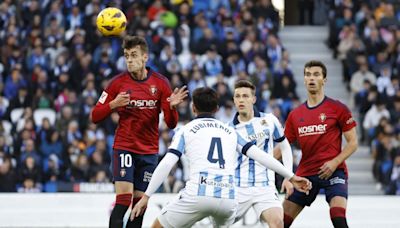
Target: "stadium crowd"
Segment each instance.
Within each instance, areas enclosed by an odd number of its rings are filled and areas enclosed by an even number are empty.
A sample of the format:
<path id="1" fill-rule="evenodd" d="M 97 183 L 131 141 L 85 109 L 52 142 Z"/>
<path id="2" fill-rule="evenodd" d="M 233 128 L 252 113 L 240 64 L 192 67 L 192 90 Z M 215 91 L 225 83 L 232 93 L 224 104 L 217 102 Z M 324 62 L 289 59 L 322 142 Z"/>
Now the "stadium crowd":
<path id="1" fill-rule="evenodd" d="M 71 182 L 109 183 L 111 179 L 109 168 L 113 137 L 118 121 L 118 114 L 114 113 L 99 126 L 90 122 L 89 115 L 101 92 L 109 79 L 125 69 L 121 46 L 121 39 L 116 37 L 104 37 L 96 30 L 96 18 L 100 10 L 108 6 L 114 6 L 123 10 L 128 20 L 127 33 L 144 36 L 150 47 L 150 66 L 169 78 L 172 88 L 188 85 L 189 92 L 206 85 L 214 88 L 220 96 L 220 108 L 216 117 L 225 122 L 231 121 L 235 112 L 232 101 L 233 83 L 239 79 L 249 79 L 257 85 L 257 109 L 274 113 L 283 124 L 289 111 L 300 103 L 296 91 L 296 85 L 290 65 L 289 54 L 282 45 L 278 36 L 280 19 L 270 0 L 172 1 L 110 1 L 106 0 L 78 1 L 71 0 L 41 1 L 36 0 L 22 1 L 5 0 L 0 3 L 0 119 L 0 192 L 34 192 L 51 191 L 46 187 L 48 183 Z M 372 170 L 379 187 L 387 194 L 400 194 L 400 4 L 395 1 L 359 0 L 343 0 L 339 1 L 329 1 L 329 25 L 330 31 L 328 43 L 334 54 L 343 63 L 343 80 L 352 95 L 351 106 L 357 112 L 361 142 L 370 146 L 374 162 Z M 176 192 L 180 190 L 186 177 L 184 159 L 173 170 L 159 192 Z M 164 126 L 160 126 L 160 159 L 165 154 L 173 133 Z M 178 107 L 180 125 L 188 122 L 193 116 L 190 109 L 190 101 L 186 101 Z M 293 155 L 298 158 L 298 149 Z"/>
<path id="2" fill-rule="evenodd" d="M 400 5 L 399 1 L 379 1 L 375 0 L 359 1 L 345 0 L 341 1 L 331 1 L 330 16 L 330 33 L 328 44 L 334 51 L 334 55 L 343 63 L 343 80 L 347 85 L 352 97 L 352 106 L 358 113 L 358 120 L 362 137 L 360 141 L 371 147 L 371 155 L 374 160 L 372 171 L 377 183 L 377 188 L 381 189 L 387 194 L 395 194 L 400 195 L 400 87 Z"/>
<path id="3" fill-rule="evenodd" d="M 144 36 L 150 47 L 150 66 L 169 78 L 172 88 L 188 85 L 189 91 L 206 85 L 214 88 L 220 96 L 220 108 L 216 117 L 225 122 L 231 121 L 235 112 L 232 101 L 232 86 L 237 79 L 251 79 L 257 86 L 257 108 L 262 111 L 273 112 L 283 124 L 289 111 L 299 103 L 290 63 L 289 54 L 281 44 L 278 35 L 280 19 L 270 0 L 251 1 L 233 0 L 209 1 L 200 0 L 184 1 L 145 1 L 110 1 L 104 0 L 82 1 L 67 0 L 45 1 L 34 0 L 24 1 L 5 0 L 0 3 L 0 42 L 1 46 L 0 75 L 0 192 L 47 192 L 49 183 L 77 183 L 82 182 L 107 183 L 111 181 L 109 167 L 113 138 L 119 116 L 115 113 L 100 125 L 94 125 L 89 118 L 91 110 L 108 80 L 125 69 L 121 46 L 121 39 L 116 37 L 103 37 L 96 29 L 96 18 L 100 10 L 108 6 L 114 6 L 123 10 L 128 20 L 127 33 Z M 182 188 L 185 177 L 183 161 L 174 168 L 160 192 L 177 192 Z M 165 154 L 173 133 L 161 125 L 160 130 L 160 158 Z M 186 101 L 178 107 L 180 122 L 185 123 L 191 119 L 190 101 Z"/>

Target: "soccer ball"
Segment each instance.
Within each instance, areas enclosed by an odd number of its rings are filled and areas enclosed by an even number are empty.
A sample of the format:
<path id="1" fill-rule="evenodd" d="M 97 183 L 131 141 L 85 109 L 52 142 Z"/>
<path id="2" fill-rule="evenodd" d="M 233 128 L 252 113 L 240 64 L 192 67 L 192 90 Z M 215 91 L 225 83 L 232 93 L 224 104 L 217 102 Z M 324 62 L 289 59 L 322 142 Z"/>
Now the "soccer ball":
<path id="1" fill-rule="evenodd" d="M 98 14 L 96 22 L 97 28 L 103 35 L 108 36 L 114 35 L 116 36 L 121 34 L 126 28 L 127 21 L 126 17 L 123 12 L 119 9 L 114 7 L 109 7 L 104 9 Z"/>

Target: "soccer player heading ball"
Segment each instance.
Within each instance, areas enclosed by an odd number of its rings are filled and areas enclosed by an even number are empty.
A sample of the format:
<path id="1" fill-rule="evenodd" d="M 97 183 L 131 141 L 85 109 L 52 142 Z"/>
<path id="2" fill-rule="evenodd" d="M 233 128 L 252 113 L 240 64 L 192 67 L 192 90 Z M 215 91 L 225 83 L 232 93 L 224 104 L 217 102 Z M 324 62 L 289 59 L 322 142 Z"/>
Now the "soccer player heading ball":
<path id="1" fill-rule="evenodd" d="M 351 154 L 355 152 L 358 146 L 356 130 L 356 124 L 349 110 L 345 105 L 338 101 L 325 96 L 324 87 L 327 81 L 327 71 L 325 65 L 319 61 L 310 61 L 304 65 L 304 81 L 307 91 L 307 101 L 289 113 L 285 128 L 285 135 L 290 143 L 297 141 L 301 148 L 302 152 L 302 158 L 297 169 L 296 174 L 300 176 L 305 176 L 312 182 L 313 187 L 309 195 L 296 191 L 283 203 L 284 211 L 284 226 L 289 228 L 292 222 L 305 206 L 310 206 L 321 189 L 325 190 L 326 199 L 330 207 L 330 214 L 332 222 L 335 228 L 344 228 L 348 227 L 345 214 L 346 210 L 348 192 L 347 179 L 347 169 L 345 161 Z M 347 143 L 342 150 L 342 133 Z"/>
<path id="2" fill-rule="evenodd" d="M 158 149 L 159 138 L 158 134 L 159 118 L 159 113 L 163 111 L 166 124 L 170 129 L 175 128 L 178 121 L 178 114 L 175 108 L 187 97 L 188 93 L 185 86 L 172 92 L 167 78 L 145 66 L 148 59 L 148 45 L 142 37 L 132 36 L 125 36 L 122 46 L 128 71 L 115 76 L 110 80 L 108 85 L 101 95 L 91 114 L 92 122 L 98 123 L 115 111 L 119 114 L 119 121 L 114 140 L 112 162 L 112 171 L 116 192 L 116 204 L 111 214 L 109 227 L 123 227 L 123 217 L 130 204 L 135 205 L 143 194 L 147 187 L 158 161 Z M 127 227 L 141 227 L 143 216 L 133 221 L 129 221 Z"/>

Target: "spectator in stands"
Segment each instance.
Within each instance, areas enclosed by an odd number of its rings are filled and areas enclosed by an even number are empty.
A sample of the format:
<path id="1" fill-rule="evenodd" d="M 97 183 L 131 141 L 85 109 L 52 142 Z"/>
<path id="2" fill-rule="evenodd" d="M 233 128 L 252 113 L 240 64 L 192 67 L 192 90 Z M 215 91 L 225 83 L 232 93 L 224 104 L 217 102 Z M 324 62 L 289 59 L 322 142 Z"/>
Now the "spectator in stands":
<path id="1" fill-rule="evenodd" d="M 385 118 L 390 119 L 390 114 L 388 110 L 386 109 L 385 104 L 382 100 L 377 100 L 373 106 L 367 111 L 363 124 L 364 131 L 365 130 L 368 134 L 368 136 L 370 140 L 375 136 L 375 129 L 378 125 L 381 118 Z"/>
<path id="2" fill-rule="evenodd" d="M 22 185 L 18 188 L 18 192 L 40 192 L 42 187 L 41 180 L 42 182 L 42 174 L 37 162 L 34 157 L 28 155 L 19 169 L 19 181 Z"/>
<path id="3" fill-rule="evenodd" d="M 15 192 L 16 190 L 17 176 L 15 173 L 11 160 L 12 159 L 8 156 L 0 149 L 0 192 Z"/>

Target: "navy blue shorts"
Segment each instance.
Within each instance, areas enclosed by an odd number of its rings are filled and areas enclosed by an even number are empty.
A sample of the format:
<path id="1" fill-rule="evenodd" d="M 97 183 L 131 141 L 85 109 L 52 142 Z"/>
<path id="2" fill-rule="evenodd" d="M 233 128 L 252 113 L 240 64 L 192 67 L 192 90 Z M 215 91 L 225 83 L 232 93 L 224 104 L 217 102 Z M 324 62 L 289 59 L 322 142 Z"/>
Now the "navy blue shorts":
<path id="1" fill-rule="evenodd" d="M 308 176 L 304 177 L 308 179 L 312 182 L 312 188 L 309 193 L 309 196 L 304 193 L 300 192 L 295 189 L 294 190 L 293 194 L 287 199 L 301 206 L 310 206 L 317 196 L 321 189 L 325 192 L 326 201 L 329 203 L 333 197 L 338 196 L 343 197 L 347 199 L 348 195 L 348 183 L 347 178 L 343 169 L 339 169 L 334 172 L 331 177 L 327 180 L 320 179 L 318 175 Z"/>
<path id="2" fill-rule="evenodd" d="M 113 182 L 118 181 L 125 181 L 133 183 L 135 190 L 144 191 L 146 190 L 151 178 L 154 171 L 158 164 L 158 155 L 156 154 L 147 155 L 137 154 L 123 150 L 114 150 L 111 164 L 111 168 L 113 176 Z"/>

